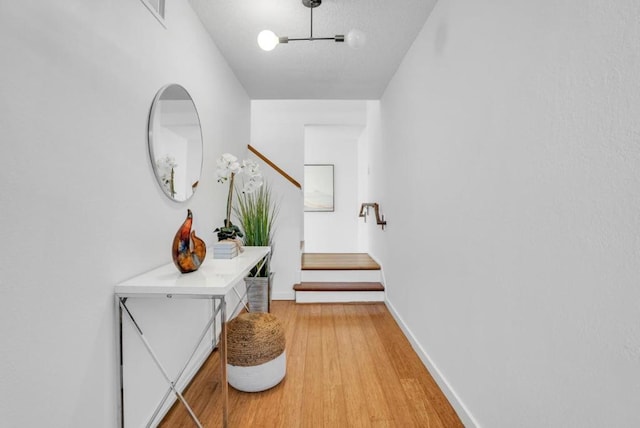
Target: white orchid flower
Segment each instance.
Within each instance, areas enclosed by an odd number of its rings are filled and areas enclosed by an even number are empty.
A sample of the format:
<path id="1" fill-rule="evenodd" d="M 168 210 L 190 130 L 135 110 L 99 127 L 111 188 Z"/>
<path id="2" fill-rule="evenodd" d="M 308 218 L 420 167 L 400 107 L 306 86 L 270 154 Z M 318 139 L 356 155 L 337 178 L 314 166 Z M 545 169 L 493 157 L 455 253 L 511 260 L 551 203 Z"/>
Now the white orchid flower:
<path id="1" fill-rule="evenodd" d="M 232 176 L 230 175 L 238 173 L 242 170 L 240 164 L 235 156 L 228 153 L 224 153 L 217 161 L 216 174 L 218 178 L 218 182 L 222 183 L 228 180 Z"/>
<path id="2" fill-rule="evenodd" d="M 249 159 L 243 160 L 241 165 L 238 161 L 237 157 L 229 153 L 225 153 L 217 160 L 216 170 L 217 180 L 220 184 L 229 181 L 229 189 L 227 199 L 227 214 L 225 222 L 225 228 L 230 226 L 231 207 L 233 199 L 234 178 L 236 174 L 244 173 L 246 177 L 243 184 L 242 192 L 248 194 L 252 193 L 263 185 L 263 178 L 258 163 Z"/>
<path id="3" fill-rule="evenodd" d="M 244 183 L 242 189 L 242 193 L 248 194 L 252 193 L 258 189 L 263 185 L 263 178 L 261 174 L 260 174 L 249 177 Z"/>
<path id="4" fill-rule="evenodd" d="M 248 159 L 244 160 L 243 159 L 242 169 L 245 174 L 250 177 L 260 176 L 261 174 L 260 168 L 258 163 L 252 160 Z"/>

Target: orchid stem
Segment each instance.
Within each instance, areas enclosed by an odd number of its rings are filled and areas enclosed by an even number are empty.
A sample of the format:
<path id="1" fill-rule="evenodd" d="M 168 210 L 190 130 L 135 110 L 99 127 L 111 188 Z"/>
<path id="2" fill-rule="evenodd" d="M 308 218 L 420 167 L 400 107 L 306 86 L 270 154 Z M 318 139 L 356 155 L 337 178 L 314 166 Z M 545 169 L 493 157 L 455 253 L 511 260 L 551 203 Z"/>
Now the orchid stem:
<path id="1" fill-rule="evenodd" d="M 231 225 L 230 219 L 233 194 L 234 179 L 235 173 L 231 173 L 230 179 L 229 182 L 229 189 L 227 203 L 227 209 L 225 223 L 225 227 L 230 227 Z"/>

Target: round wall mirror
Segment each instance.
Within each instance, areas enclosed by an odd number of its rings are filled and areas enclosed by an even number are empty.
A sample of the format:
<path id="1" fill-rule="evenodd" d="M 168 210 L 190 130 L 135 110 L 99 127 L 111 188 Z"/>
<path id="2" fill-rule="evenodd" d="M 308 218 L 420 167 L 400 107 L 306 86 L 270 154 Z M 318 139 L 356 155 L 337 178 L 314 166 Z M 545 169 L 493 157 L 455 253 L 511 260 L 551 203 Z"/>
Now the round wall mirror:
<path id="1" fill-rule="evenodd" d="M 150 112 L 148 128 L 148 140 L 150 156 L 155 175 L 161 188 L 168 197 L 175 201 L 186 201 L 193 195 L 200 179 L 203 155 L 201 125 L 195 104 L 186 89 L 176 84 L 169 84 L 159 90 L 154 99 Z"/>

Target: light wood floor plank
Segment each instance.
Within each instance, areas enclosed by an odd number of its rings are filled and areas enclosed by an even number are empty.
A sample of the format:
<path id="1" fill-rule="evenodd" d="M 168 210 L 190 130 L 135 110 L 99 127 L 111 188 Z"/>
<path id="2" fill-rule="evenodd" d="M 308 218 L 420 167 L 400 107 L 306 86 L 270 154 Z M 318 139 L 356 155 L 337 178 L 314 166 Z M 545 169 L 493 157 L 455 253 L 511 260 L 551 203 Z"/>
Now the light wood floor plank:
<path id="1" fill-rule="evenodd" d="M 380 265 L 376 262 L 366 253 L 303 253 L 301 260 L 301 270 L 380 270 Z"/>
<path id="2" fill-rule="evenodd" d="M 271 312 L 281 320 L 286 334 L 287 372 L 284 381 L 270 390 L 258 393 L 245 393 L 229 388 L 229 426 L 233 428 L 258 427 L 263 428 L 340 427 L 421 427 L 438 428 L 462 427 L 461 422 L 406 339 L 383 303 L 359 305 L 353 304 L 312 304 L 298 305 L 290 301 L 274 301 Z M 218 353 L 214 351 L 184 394 L 206 428 L 222 427 L 220 401 L 221 391 Z M 170 428 L 191 427 L 195 426 L 179 403 L 170 412 L 160 426 Z"/>
<path id="3" fill-rule="evenodd" d="M 287 373 L 283 382 L 274 389 L 279 388 L 283 391 L 281 397 L 275 401 L 265 402 L 265 406 L 272 407 L 278 410 L 278 414 L 272 426 L 283 427 L 297 427 L 301 419 L 302 405 L 301 399 L 305 385 L 300 380 L 304 379 L 307 348 L 307 339 L 309 324 L 308 308 L 298 308 L 291 302 L 273 302 L 272 307 L 276 308 L 285 306 L 279 303 L 287 303 L 289 307 L 294 308 L 290 315 L 291 322 L 283 324 L 288 327 L 286 331 L 292 331 L 291 336 L 287 335 L 286 349 L 287 355 Z M 274 311 L 277 317 L 280 312 Z"/>
<path id="4" fill-rule="evenodd" d="M 385 394 L 386 385 L 378 377 L 375 362 L 375 357 L 368 352 L 368 342 L 371 338 L 366 336 L 365 331 L 365 326 L 368 316 L 364 315 L 360 312 L 361 305 L 350 305 L 346 307 L 347 317 L 353 325 L 349 330 L 351 340 L 357 352 L 358 369 L 363 387 L 365 403 L 369 413 L 369 418 L 373 426 L 390 426 L 393 418 L 386 399 Z"/>
<path id="5" fill-rule="evenodd" d="M 365 393 L 359 372 L 359 355 L 352 342 L 349 330 L 354 326 L 353 321 L 348 319 L 345 309 L 348 305 L 326 305 L 332 308 L 332 317 L 335 324 L 337 348 L 337 356 L 340 363 L 340 373 L 344 388 L 346 420 L 341 426 L 345 426 L 361 428 L 371 427 L 371 423 L 368 416 L 367 406 L 363 404 L 363 397 L 365 397 Z"/>
<path id="6" fill-rule="evenodd" d="M 321 306 L 322 316 L 321 334 L 322 346 L 322 371 L 325 375 L 323 378 L 323 417 L 324 425 L 329 427 L 338 426 L 344 421 L 347 420 L 344 390 L 340 368 L 340 359 L 339 355 L 336 351 L 338 345 L 332 308 L 329 306 Z"/>
<path id="7" fill-rule="evenodd" d="M 322 321 L 320 317 L 322 308 L 318 305 L 308 305 L 301 310 L 308 313 L 308 324 L 307 345 L 305 363 L 305 370 L 303 378 L 302 405 L 301 426 L 311 428 L 318 425 L 319 419 L 321 421 L 324 413 L 323 398 L 323 379 L 318 377 L 317 373 L 322 373 L 323 368 L 322 361 L 322 348 L 321 333 Z"/>
<path id="8" fill-rule="evenodd" d="M 380 312 L 376 311 L 377 306 L 371 305 L 363 305 L 358 307 L 360 312 L 363 316 L 367 316 L 371 319 L 371 323 L 363 323 L 362 326 L 365 336 L 369 338 L 367 342 L 368 350 L 368 354 L 372 355 L 377 377 L 385 380 L 385 398 L 388 404 L 389 408 L 394 409 L 394 425 L 400 427 L 419 427 L 442 428 L 437 413 L 430 407 L 432 423 L 425 426 L 424 421 L 430 418 L 417 414 L 427 410 L 424 408 L 416 407 L 412 407 L 404 388 L 384 345 L 384 338 L 379 335 L 375 327 L 376 324 L 382 321 Z"/>

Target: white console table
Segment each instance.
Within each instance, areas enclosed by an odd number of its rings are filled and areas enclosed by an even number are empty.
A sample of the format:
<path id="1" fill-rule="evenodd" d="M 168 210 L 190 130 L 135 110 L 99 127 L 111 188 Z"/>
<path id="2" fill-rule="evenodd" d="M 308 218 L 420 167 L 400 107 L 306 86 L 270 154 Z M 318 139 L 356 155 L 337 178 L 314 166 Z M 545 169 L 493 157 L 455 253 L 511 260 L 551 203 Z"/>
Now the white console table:
<path id="1" fill-rule="evenodd" d="M 152 424 L 160 410 L 172 392 L 184 405 L 198 427 L 202 427 L 201 423 L 181 393 L 176 386 L 208 332 L 213 328 L 213 336 L 215 341 L 216 319 L 219 313 L 221 322 L 219 344 L 221 376 L 223 424 L 226 428 L 228 421 L 228 389 L 226 367 L 226 332 L 227 312 L 225 296 L 241 283 L 252 268 L 265 262 L 270 255 L 270 247 L 245 247 L 243 253 L 230 260 L 214 259 L 210 254 L 195 273 L 181 274 L 172 262 L 118 284 L 115 288 L 118 360 L 119 427 L 124 428 L 124 406 L 123 333 L 123 315 L 129 319 L 152 359 L 160 370 L 169 388 L 150 420 L 148 426 Z M 177 298 L 208 299 L 212 301 L 212 314 L 190 356 L 176 379 L 171 379 L 162 365 L 126 303 L 129 298 Z"/>

